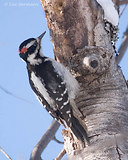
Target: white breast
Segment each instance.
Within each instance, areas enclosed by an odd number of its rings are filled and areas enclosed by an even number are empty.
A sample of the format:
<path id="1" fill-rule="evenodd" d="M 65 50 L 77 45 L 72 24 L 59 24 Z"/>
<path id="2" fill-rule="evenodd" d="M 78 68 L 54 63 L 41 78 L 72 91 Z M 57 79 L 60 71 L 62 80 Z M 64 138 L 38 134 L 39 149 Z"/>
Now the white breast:
<path id="1" fill-rule="evenodd" d="M 37 77 L 33 71 L 31 74 L 31 79 L 34 84 L 34 86 L 38 91 L 44 98 L 48 103 L 51 107 L 54 107 L 54 103 L 53 99 L 51 99 L 46 89 L 40 79 L 40 78 Z"/>

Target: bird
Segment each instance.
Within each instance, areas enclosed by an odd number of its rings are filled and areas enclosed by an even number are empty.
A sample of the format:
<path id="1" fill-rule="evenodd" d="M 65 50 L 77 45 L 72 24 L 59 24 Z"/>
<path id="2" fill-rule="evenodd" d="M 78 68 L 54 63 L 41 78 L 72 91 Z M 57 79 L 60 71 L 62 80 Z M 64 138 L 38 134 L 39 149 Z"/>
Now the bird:
<path id="1" fill-rule="evenodd" d="M 82 144 L 85 144 L 85 141 L 89 142 L 86 129 L 82 126 L 78 119 L 74 116 L 73 111 L 73 107 L 71 103 L 72 99 L 74 101 L 75 98 L 79 91 L 79 84 L 78 82 L 68 70 L 65 66 L 55 60 L 50 58 L 46 56 L 42 53 L 41 41 L 44 36 L 46 32 L 46 31 L 39 36 L 40 37 L 34 38 L 30 38 L 22 42 L 19 47 L 19 55 L 22 60 L 26 62 L 27 66 L 29 81 L 31 87 L 38 99 L 45 108 L 51 115 L 51 116 L 66 128 L 69 128 L 74 135 L 80 140 Z"/>

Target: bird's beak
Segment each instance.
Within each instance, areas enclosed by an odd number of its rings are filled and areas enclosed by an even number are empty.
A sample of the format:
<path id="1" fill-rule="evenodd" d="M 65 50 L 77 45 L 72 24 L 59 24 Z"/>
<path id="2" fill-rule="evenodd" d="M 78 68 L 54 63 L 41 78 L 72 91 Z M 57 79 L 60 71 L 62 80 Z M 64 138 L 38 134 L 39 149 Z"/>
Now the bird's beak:
<path id="1" fill-rule="evenodd" d="M 46 32 L 46 31 L 40 35 L 37 39 L 39 39 L 40 42 L 41 40 L 45 34 Z"/>

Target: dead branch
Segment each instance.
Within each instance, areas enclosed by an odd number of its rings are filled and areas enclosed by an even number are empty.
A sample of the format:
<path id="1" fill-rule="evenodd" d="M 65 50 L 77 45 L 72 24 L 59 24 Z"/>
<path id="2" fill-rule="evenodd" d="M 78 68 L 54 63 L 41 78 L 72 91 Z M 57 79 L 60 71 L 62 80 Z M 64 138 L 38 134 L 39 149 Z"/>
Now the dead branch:
<path id="1" fill-rule="evenodd" d="M 43 151 L 51 140 L 52 140 L 55 135 L 55 134 L 58 129 L 60 125 L 57 121 L 53 120 L 51 124 L 45 133 L 36 145 L 33 150 L 31 154 L 31 156 L 30 160 L 41 160 L 41 155 Z"/>
<path id="2" fill-rule="evenodd" d="M 54 135 L 53 139 L 54 141 L 60 144 L 64 144 L 64 142 L 59 141 Z"/>
<path id="3" fill-rule="evenodd" d="M 0 151 L 9 159 L 7 160 L 12 160 L 10 156 L 0 147 Z"/>
<path id="4" fill-rule="evenodd" d="M 120 47 L 118 52 L 119 54 L 116 58 L 117 63 L 119 64 L 125 53 L 128 46 L 128 28 L 127 26 L 126 33 L 125 31 L 123 41 Z"/>
<path id="5" fill-rule="evenodd" d="M 41 0 L 42 4 L 44 8 L 45 14 L 54 48 L 54 52 L 57 59 L 71 70 L 80 84 L 81 84 L 81 88 L 80 92 L 75 100 L 78 108 L 82 113 L 85 117 L 80 121 L 87 124 L 88 134 L 91 139 L 91 145 L 86 147 L 79 150 L 77 143 L 74 139 L 71 146 L 67 141 L 64 145 L 69 159 L 100 159 L 105 157 L 107 159 L 113 155 L 117 159 L 118 155 L 115 151 L 115 147 L 113 135 L 118 134 L 121 138 L 123 137 L 122 128 L 127 133 L 127 125 L 125 116 L 127 109 L 127 90 L 125 82 L 122 73 L 115 63 L 115 58 L 113 52 L 112 46 L 110 42 L 110 38 L 104 28 L 103 21 L 103 12 L 99 5 L 95 1 L 83 0 L 78 1 L 54 0 Z M 121 141 L 119 145 L 122 146 L 127 149 L 127 141 Z M 124 152 L 124 156 L 128 156 L 126 152 Z M 115 105 L 117 110 L 115 112 Z M 117 96 L 117 92 L 119 93 Z"/>
<path id="6" fill-rule="evenodd" d="M 64 149 L 62 149 L 58 156 L 57 156 L 55 160 L 61 160 L 64 155 L 66 154 L 66 150 Z"/>
<path id="7" fill-rule="evenodd" d="M 13 93 L 2 86 L 0 84 L 0 89 L 7 94 L 18 99 L 22 101 L 24 101 L 28 103 L 32 103 L 31 102 Z"/>
<path id="8" fill-rule="evenodd" d="M 127 5 L 126 3 L 121 11 L 120 11 L 119 16 L 120 18 L 126 8 L 127 6 Z"/>
<path id="9" fill-rule="evenodd" d="M 120 2 L 119 0 L 119 5 L 128 4 L 128 0 L 121 0 Z"/>

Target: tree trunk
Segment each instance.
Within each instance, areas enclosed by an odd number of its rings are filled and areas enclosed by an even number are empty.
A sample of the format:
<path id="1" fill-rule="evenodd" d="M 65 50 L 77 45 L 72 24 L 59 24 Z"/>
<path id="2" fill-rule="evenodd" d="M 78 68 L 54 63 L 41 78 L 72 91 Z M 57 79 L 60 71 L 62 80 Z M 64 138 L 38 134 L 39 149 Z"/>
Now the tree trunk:
<path id="1" fill-rule="evenodd" d="M 68 132 L 69 131 L 63 131 L 63 134 L 65 142 L 64 146 L 66 150 L 69 160 L 101 160 L 127 160 L 128 158 L 128 91 L 126 83 L 124 78 L 120 69 L 117 65 L 115 61 L 115 57 L 113 48 L 111 44 L 111 39 L 108 34 L 104 28 L 103 11 L 102 9 L 95 0 L 41 0 L 45 13 L 52 40 L 56 60 L 64 64 L 72 73 L 76 78 L 80 84 L 81 88 L 80 92 L 78 96 L 75 101 L 78 109 L 84 117 L 79 117 L 87 130 L 90 141 L 90 144 L 83 148 L 76 139 L 72 138 Z M 114 0 L 115 4 L 117 4 L 118 0 Z"/>

